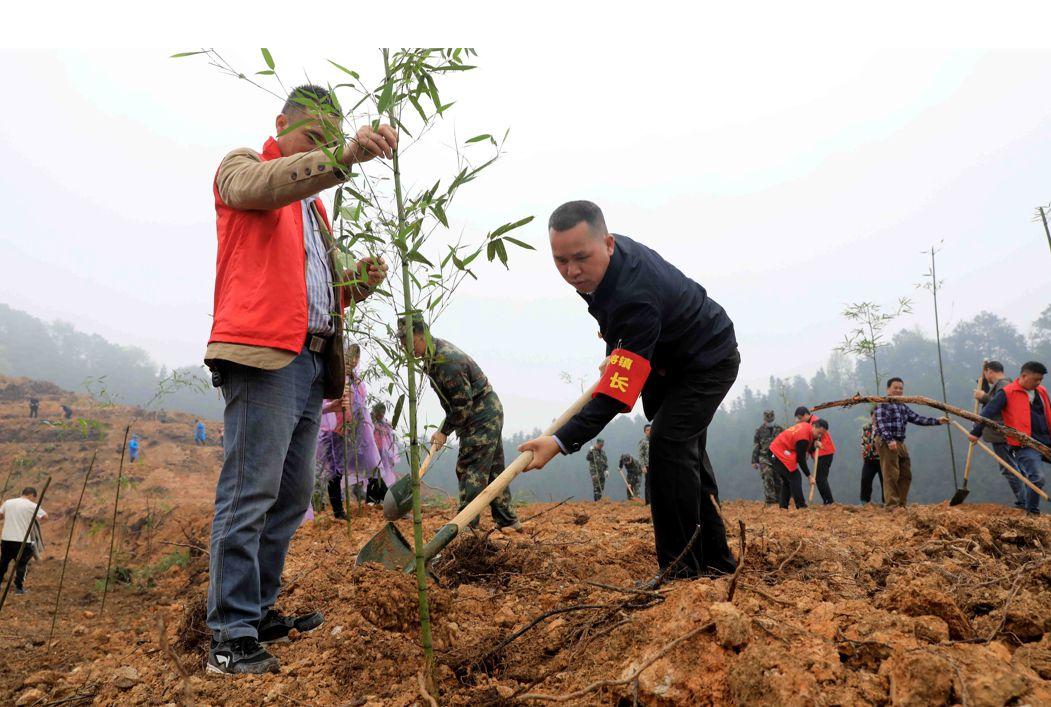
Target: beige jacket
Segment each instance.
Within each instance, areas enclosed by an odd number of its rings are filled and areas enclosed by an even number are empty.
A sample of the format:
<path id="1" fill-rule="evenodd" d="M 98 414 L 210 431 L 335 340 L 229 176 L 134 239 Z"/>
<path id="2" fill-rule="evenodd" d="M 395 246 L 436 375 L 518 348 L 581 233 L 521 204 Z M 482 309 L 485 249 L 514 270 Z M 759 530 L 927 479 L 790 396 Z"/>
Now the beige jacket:
<path id="1" fill-rule="evenodd" d="M 337 185 L 349 177 L 349 170 L 333 168 L 330 158 L 320 150 L 264 161 L 259 153 L 249 148 L 239 148 L 224 156 L 217 173 L 216 182 L 220 198 L 229 207 L 246 210 L 274 210 L 317 194 L 323 190 Z M 286 366 L 296 357 L 295 353 L 279 349 L 231 343 L 214 342 L 207 345 L 204 362 L 212 368 L 217 361 L 228 361 L 272 371 Z M 343 369 L 342 316 L 334 316 L 335 334 L 326 353 L 326 369 L 332 369 L 333 385 L 337 376 L 342 388 Z M 313 203 L 315 218 L 320 225 L 329 256 L 329 264 L 334 277 L 343 272 L 335 258 L 336 245 Z M 369 295 L 368 290 L 349 286 L 344 292 L 344 302 L 360 301 Z M 333 286 L 333 301 L 340 302 L 339 287 Z M 339 397 L 329 395 L 335 388 L 326 384 L 326 397 Z"/>

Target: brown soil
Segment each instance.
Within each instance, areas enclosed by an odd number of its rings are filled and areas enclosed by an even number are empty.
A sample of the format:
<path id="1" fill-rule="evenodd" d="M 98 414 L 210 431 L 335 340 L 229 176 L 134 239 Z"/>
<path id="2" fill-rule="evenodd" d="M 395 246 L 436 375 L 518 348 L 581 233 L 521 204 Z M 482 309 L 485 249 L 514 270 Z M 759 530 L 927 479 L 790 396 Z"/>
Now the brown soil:
<path id="1" fill-rule="evenodd" d="M 1051 704 L 1051 519 L 1029 518 L 1001 506 L 939 504 L 892 511 L 841 505 L 786 512 L 734 500 L 724 505 L 731 545 L 738 554 L 737 521 L 747 525 L 747 552 L 735 594 L 728 603 L 729 578 L 671 582 L 654 594 L 630 590 L 635 582 L 656 575 L 648 509 L 636 502 L 523 506 L 521 517 L 549 510 L 526 524 L 526 534 L 493 533 L 461 536 L 434 564 L 441 586 L 431 586 L 438 699 L 448 705 L 509 704 L 584 691 L 569 704 L 702 705 Z M 206 556 L 197 556 L 163 569 L 162 557 L 187 548 L 161 543 L 205 544 L 218 450 L 188 446 L 188 422 L 146 422 L 145 432 L 158 443 L 144 448 L 143 480 L 129 490 L 120 547 L 133 581 L 113 587 L 101 617 L 96 583 L 104 573 L 108 532 L 81 534 L 69 569 L 55 644 L 48 653 L 46 642 L 61 561 L 60 524 L 49 531 L 50 552 L 31 574 L 29 596 L 9 597 L 0 622 L 0 702 L 20 704 L 179 704 L 188 690 L 195 704 L 425 704 L 417 677 L 422 665 L 414 577 L 372 566 L 354 567 L 355 552 L 382 523 L 378 509 L 361 508 L 348 526 L 323 515 L 296 534 L 286 566 L 281 608 L 289 611 L 322 610 L 326 621 L 320 630 L 273 649 L 283 662 L 280 675 L 227 678 L 206 676 L 203 667 L 208 636 L 202 622 L 207 577 Z M 47 463 L 76 480 L 86 453 L 80 441 L 44 442 L 28 439 L 21 452 L 57 456 Z M 150 538 L 133 524 L 144 516 L 144 487 L 167 488 L 171 507 Z M 159 641 L 162 620 L 168 641 L 190 674 L 186 685 Z M 453 514 L 448 507 L 426 508 L 428 538 Z M 114 485 L 109 474 L 91 511 L 102 514 Z M 9 463 L 18 451 L 5 442 L 0 447 Z M 53 503 L 66 504 L 70 495 L 60 490 Z"/>

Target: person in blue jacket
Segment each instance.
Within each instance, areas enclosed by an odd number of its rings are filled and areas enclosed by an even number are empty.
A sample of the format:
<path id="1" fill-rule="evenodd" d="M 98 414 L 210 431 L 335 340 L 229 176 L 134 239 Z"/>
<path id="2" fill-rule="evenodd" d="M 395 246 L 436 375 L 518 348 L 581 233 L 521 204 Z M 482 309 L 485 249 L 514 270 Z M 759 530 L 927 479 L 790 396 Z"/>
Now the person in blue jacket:
<path id="1" fill-rule="evenodd" d="M 206 441 L 206 432 L 204 423 L 200 420 L 197 420 L 195 425 L 194 438 L 195 445 L 205 445 Z"/>
<path id="2" fill-rule="evenodd" d="M 139 456 L 140 444 L 137 435 L 133 435 L 128 444 L 130 462 L 135 463 Z"/>

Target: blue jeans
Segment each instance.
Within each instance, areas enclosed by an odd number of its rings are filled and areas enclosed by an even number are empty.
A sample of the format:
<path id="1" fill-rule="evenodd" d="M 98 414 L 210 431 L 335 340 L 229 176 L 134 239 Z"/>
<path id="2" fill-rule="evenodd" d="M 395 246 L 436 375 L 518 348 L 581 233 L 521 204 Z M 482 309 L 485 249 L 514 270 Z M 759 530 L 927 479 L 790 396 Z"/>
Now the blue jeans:
<path id="1" fill-rule="evenodd" d="M 1007 481 L 1015 498 L 1014 506 L 1020 509 L 1024 509 L 1026 496 L 1028 489 L 1019 478 L 1000 466 L 1001 473 Z M 1017 469 L 1017 465 L 1012 455 L 1010 446 L 1005 442 L 991 444 L 993 449 L 999 458 L 1012 467 Z"/>
<path id="2" fill-rule="evenodd" d="M 257 624 L 276 601 L 288 546 L 307 509 L 314 485 L 314 462 L 321 411 L 324 368 L 323 356 L 304 349 L 288 366 L 277 370 L 265 370 L 228 362 L 221 362 L 222 390 L 226 405 L 224 415 L 224 460 L 217 486 L 210 546 L 210 578 L 207 623 L 217 641 L 223 641 L 245 636 L 257 637 Z"/>
<path id="3" fill-rule="evenodd" d="M 1027 479 L 1037 487 L 1042 489 L 1044 485 L 1044 479 L 1041 468 L 1043 459 L 1039 452 L 1028 447 L 1017 447 L 1012 450 L 1016 466 Z M 1026 485 L 1025 490 L 1025 510 L 1029 513 L 1038 513 L 1041 497 Z"/>

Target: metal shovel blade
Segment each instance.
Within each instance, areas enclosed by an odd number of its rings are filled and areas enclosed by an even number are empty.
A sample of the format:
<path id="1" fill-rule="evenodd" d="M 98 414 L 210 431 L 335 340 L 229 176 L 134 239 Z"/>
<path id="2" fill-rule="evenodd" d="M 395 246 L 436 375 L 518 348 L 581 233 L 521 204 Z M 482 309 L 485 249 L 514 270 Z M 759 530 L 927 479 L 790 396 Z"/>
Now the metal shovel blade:
<path id="1" fill-rule="evenodd" d="M 402 517 L 412 509 L 412 476 L 407 474 L 390 486 L 384 498 L 383 505 L 383 510 L 385 518 L 390 521 L 396 520 Z"/>
<path id="2" fill-rule="evenodd" d="M 949 505 L 954 506 L 962 504 L 968 495 L 970 490 L 966 488 L 958 488 L 950 500 Z"/>
<path id="3" fill-rule="evenodd" d="M 411 546 L 394 524 L 388 522 L 365 544 L 359 552 L 356 559 L 356 565 L 372 562 L 378 563 L 389 569 L 399 571 L 414 561 L 415 554 Z"/>

